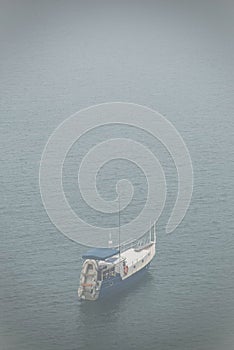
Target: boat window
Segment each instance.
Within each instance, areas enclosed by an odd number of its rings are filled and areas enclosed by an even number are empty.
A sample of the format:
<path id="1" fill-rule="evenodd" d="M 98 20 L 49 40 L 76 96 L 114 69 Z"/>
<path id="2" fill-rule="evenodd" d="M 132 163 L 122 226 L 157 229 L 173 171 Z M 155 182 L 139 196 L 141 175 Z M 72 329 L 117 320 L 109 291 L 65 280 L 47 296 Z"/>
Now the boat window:
<path id="1" fill-rule="evenodd" d="M 93 270 L 93 265 L 92 264 L 88 264 L 88 269 Z"/>

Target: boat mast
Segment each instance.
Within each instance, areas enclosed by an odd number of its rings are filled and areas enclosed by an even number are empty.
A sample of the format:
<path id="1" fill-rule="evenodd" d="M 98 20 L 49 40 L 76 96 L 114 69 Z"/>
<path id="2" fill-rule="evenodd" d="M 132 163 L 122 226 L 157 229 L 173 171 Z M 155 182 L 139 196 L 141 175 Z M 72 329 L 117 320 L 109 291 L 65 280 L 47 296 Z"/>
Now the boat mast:
<path id="1" fill-rule="evenodd" d="M 118 236 L 119 240 L 119 261 L 120 259 L 120 240 L 121 230 L 120 226 L 121 224 L 120 209 L 120 198 L 119 196 L 118 202 L 119 216 L 119 238 Z"/>

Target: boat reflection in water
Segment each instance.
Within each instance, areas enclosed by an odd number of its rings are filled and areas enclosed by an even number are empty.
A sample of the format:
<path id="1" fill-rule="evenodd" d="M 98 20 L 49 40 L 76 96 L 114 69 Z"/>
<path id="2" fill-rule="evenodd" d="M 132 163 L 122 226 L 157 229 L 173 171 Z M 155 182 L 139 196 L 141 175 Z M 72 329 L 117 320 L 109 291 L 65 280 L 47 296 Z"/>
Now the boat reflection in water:
<path id="1" fill-rule="evenodd" d="M 155 224 L 148 233 L 134 243 L 126 244 L 118 249 L 110 248 L 94 248 L 87 251 L 82 257 L 84 260 L 80 277 L 80 285 L 78 289 L 78 296 L 80 300 L 84 300 L 93 301 L 106 298 L 115 294 L 118 294 L 132 285 L 147 271 L 152 260 L 155 255 L 156 243 L 156 239 Z"/>

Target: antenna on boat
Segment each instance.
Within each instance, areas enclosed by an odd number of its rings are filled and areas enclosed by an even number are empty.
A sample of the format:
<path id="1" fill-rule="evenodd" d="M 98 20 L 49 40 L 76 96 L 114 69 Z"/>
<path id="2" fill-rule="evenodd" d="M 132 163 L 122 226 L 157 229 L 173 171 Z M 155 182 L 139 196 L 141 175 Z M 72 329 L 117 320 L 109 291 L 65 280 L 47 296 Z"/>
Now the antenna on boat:
<path id="1" fill-rule="evenodd" d="M 156 243 L 156 223 L 154 223 L 154 227 L 153 231 L 154 235 L 154 243 Z"/>

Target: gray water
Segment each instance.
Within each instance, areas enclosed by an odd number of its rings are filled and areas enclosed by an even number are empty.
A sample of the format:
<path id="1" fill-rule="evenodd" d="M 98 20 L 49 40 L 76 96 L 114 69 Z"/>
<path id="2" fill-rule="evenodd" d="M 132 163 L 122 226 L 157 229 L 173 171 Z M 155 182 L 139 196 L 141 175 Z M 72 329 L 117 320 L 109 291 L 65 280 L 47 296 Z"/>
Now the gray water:
<path id="1" fill-rule="evenodd" d="M 79 6 L 74 2 L 64 2 L 32 4 L 22 1 L 20 5 L 8 3 L 1 5 L 1 142 L 0 204 L 1 226 L 0 267 L 1 278 L 0 293 L 0 350 L 31 350 L 120 349 L 205 349 L 233 349 L 233 286 L 234 250 L 233 235 L 234 219 L 233 214 L 234 128 L 233 77 L 232 13 L 225 2 L 218 6 L 215 2 L 183 7 L 177 2 L 168 6 L 157 3 L 145 5 L 132 4 Z M 167 204 L 157 226 L 158 232 L 157 253 L 149 272 L 137 286 L 116 299 L 102 304 L 80 304 L 76 298 L 82 254 L 85 248 L 69 240 L 56 230 L 46 214 L 41 201 L 38 180 L 41 153 L 50 134 L 63 120 L 81 108 L 107 101 L 121 101 L 134 102 L 156 109 L 171 121 L 184 138 L 190 152 L 194 169 L 194 191 L 191 205 L 181 225 L 170 235 L 165 235 L 165 227 L 176 195 L 175 170 L 164 153 L 160 153 L 166 169 L 169 189 Z M 79 204 L 73 194 L 76 189 L 73 169 L 79 157 L 73 150 L 66 170 L 72 181 L 65 179 L 65 187 L 73 204 L 79 208 Z M 126 166 L 127 173 L 141 189 L 141 174 Z M 144 143 L 153 148 L 153 141 L 143 136 Z M 116 172 L 110 171 L 105 174 L 112 181 Z M 145 195 L 138 191 L 138 201 L 143 201 Z M 87 211 L 84 217 L 95 221 Z M 120 130 L 116 133 L 128 135 L 128 131 Z"/>

